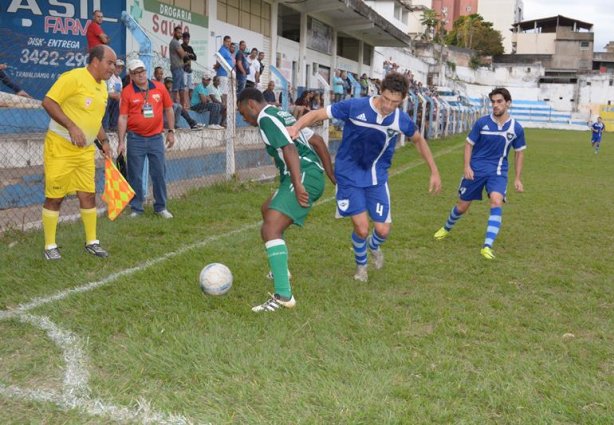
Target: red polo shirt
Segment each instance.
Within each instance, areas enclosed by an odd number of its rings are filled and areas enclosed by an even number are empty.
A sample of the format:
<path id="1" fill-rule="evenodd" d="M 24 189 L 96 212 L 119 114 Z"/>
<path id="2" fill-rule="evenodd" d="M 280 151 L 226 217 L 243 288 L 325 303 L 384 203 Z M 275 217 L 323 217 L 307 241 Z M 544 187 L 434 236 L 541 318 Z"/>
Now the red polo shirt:
<path id="1" fill-rule="evenodd" d="M 98 23 L 92 20 L 89 25 L 86 32 L 86 36 L 88 45 L 88 50 L 90 50 L 94 47 L 98 45 L 103 44 L 99 36 L 99 35 L 104 34 L 104 32 L 101 27 Z"/>
<path id="2" fill-rule="evenodd" d="M 165 108 L 172 108 L 172 101 L 166 87 L 162 84 L 156 81 L 148 80 L 148 90 L 140 90 L 133 82 L 125 87 L 122 91 L 120 105 L 120 115 L 127 115 L 127 130 L 142 136 L 147 137 L 159 134 L 163 131 L 163 114 Z M 152 106 L 154 116 L 151 118 L 145 118 L 143 114 L 143 108 L 146 97 L 148 104 Z"/>

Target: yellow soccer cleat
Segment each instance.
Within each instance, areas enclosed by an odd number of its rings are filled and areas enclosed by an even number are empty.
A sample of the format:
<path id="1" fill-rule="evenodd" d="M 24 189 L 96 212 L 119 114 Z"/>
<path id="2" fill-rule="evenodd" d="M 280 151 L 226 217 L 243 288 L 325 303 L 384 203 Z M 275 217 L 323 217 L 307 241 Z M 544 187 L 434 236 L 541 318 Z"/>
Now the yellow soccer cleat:
<path id="1" fill-rule="evenodd" d="M 450 231 L 446 230 L 445 227 L 441 227 L 434 235 L 434 238 L 437 240 L 442 240 L 446 238 L 449 235 Z"/>
<path id="2" fill-rule="evenodd" d="M 491 247 L 485 246 L 487 247 L 483 247 L 480 252 L 483 257 L 489 260 L 491 260 L 495 259 L 495 254 Z"/>

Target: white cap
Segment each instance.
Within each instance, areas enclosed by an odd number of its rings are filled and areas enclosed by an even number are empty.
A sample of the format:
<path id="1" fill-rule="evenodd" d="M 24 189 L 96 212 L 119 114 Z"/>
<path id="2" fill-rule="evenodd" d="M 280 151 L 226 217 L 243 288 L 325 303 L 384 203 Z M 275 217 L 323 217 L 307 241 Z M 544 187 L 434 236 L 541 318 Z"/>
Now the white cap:
<path id="1" fill-rule="evenodd" d="M 123 60 L 119 59 L 117 59 L 115 63 L 116 66 L 124 66 L 125 64 Z"/>
<path id="2" fill-rule="evenodd" d="M 145 67 L 144 62 L 138 59 L 133 59 L 135 60 L 131 60 L 128 64 L 128 70 L 132 72 L 133 71 L 139 68 L 144 68 L 145 70 Z"/>

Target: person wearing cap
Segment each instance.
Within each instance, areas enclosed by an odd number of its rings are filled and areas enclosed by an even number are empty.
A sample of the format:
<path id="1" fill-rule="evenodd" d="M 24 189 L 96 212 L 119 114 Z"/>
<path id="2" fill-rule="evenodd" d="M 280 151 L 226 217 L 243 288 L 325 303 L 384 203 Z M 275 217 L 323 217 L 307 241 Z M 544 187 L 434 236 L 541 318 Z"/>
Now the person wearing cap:
<path id="1" fill-rule="evenodd" d="M 209 123 L 208 128 L 213 129 L 224 129 L 220 126 L 221 118 L 221 105 L 212 101 L 207 88 L 211 81 L 211 76 L 205 73 L 202 78 L 202 82 L 195 87 L 191 100 L 191 108 L 193 111 L 201 113 L 205 111 L 210 111 Z"/>
<path id="2" fill-rule="evenodd" d="M 120 76 L 124 68 L 124 61 L 118 58 L 115 63 L 115 70 L 112 76 L 107 81 L 107 88 L 108 96 L 107 105 L 104 118 L 103 119 L 103 128 L 107 131 L 117 131 L 117 123 L 119 115 L 119 104 L 122 88 L 122 80 Z"/>
<path id="3" fill-rule="evenodd" d="M 96 234 L 97 220 L 95 189 L 95 140 L 99 139 L 105 156 L 110 159 L 112 153 L 106 134 L 101 124 L 108 95 L 105 82 L 113 73 L 116 61 L 116 53 L 107 45 L 100 45 L 93 48 L 89 53 L 86 67 L 73 69 L 62 74 L 49 90 L 42 102 L 43 107 L 51 118 L 44 142 L 44 151 L 45 199 L 42 212 L 42 221 L 45 241 L 44 256 L 45 260 L 60 260 L 62 256 L 56 242 L 56 233 L 61 205 L 66 195 L 76 192 L 80 207 L 80 213 L 85 232 L 85 249 L 87 253 L 102 258 L 109 256 L 107 251 L 102 248 Z"/>
<path id="4" fill-rule="evenodd" d="M 163 132 L 163 114 L 166 114 L 168 125 L 166 140 L 167 147 L 171 148 L 175 142 L 175 118 L 169 93 L 162 83 L 148 79 L 144 63 L 138 58 L 127 63 L 132 83 L 122 91 L 120 106 L 120 115 L 118 123 L 118 155 L 126 151 L 126 135 L 127 140 L 128 182 L 136 193 L 130 204 L 132 212 L 130 217 L 137 217 L 143 214 L 144 210 L 143 205 L 145 194 L 143 190 L 143 174 L 145 157 L 149 162 L 149 174 L 152 182 L 154 198 L 154 213 L 163 218 L 169 219 L 174 217 L 166 208 L 167 194 L 166 181 L 165 150 Z"/>
<path id="5" fill-rule="evenodd" d="M 181 41 L 183 33 L 181 25 L 174 27 L 173 37 L 169 45 L 170 67 L 173 80 L 173 85 L 172 89 L 173 95 L 173 100 L 180 103 L 183 107 L 187 109 L 189 105 L 184 75 L 184 59 L 187 54 L 181 46 L 180 39 Z"/>
<path id="6" fill-rule="evenodd" d="M 199 130 L 205 127 L 205 126 L 195 121 L 183 107 L 179 103 L 173 102 L 173 108 L 175 119 L 175 124 L 177 128 L 180 117 L 184 118 L 192 130 Z M 173 79 L 172 77 L 167 77 L 162 80 L 165 86 L 170 95 L 172 89 Z M 164 124 L 164 128 L 168 129 L 168 123 L 165 116 Z M 157 79 L 157 77 L 156 80 L 161 81 Z"/>
<path id="7" fill-rule="evenodd" d="M 184 77 L 187 93 L 188 100 L 192 95 L 193 90 L 194 86 L 193 77 L 192 61 L 196 61 L 197 57 L 192 46 L 189 45 L 190 39 L 190 32 L 183 32 L 182 36 L 183 42 L 181 45 L 182 48 L 186 54 L 183 59 L 184 63 Z"/>

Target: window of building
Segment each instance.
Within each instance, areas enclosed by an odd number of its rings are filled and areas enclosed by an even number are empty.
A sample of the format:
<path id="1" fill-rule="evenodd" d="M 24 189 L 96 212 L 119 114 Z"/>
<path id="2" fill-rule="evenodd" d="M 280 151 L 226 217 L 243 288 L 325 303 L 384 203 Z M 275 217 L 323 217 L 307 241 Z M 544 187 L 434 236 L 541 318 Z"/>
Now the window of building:
<path id="1" fill-rule="evenodd" d="M 371 65 L 371 62 L 373 54 L 373 46 L 367 45 L 369 44 L 364 43 L 363 46 L 363 64 L 369 66 Z"/>
<path id="2" fill-rule="evenodd" d="M 402 18 L 402 8 L 400 4 L 395 3 L 394 8 L 394 15 L 395 19 L 399 20 L 399 22 Z"/>
<path id="3" fill-rule="evenodd" d="M 314 50 L 330 55 L 333 50 L 333 31 L 332 27 L 316 19 L 309 16 L 307 19 L 307 47 Z"/>
<path id="4" fill-rule="evenodd" d="M 271 5 L 262 0 L 217 0 L 217 16 L 218 20 L 249 30 L 260 33 L 268 37 L 270 36 L 271 18 Z"/>
<path id="5" fill-rule="evenodd" d="M 337 42 L 337 55 L 357 62 L 359 58 L 359 41 L 354 38 L 338 35 Z"/>
<path id="6" fill-rule="evenodd" d="M 277 35 L 296 42 L 300 42 L 300 13 L 297 11 L 280 3 L 278 7 L 278 33 Z"/>
<path id="7" fill-rule="evenodd" d="M 581 41 L 580 44 L 580 50 L 588 50 L 590 46 L 590 43 L 587 41 Z"/>

